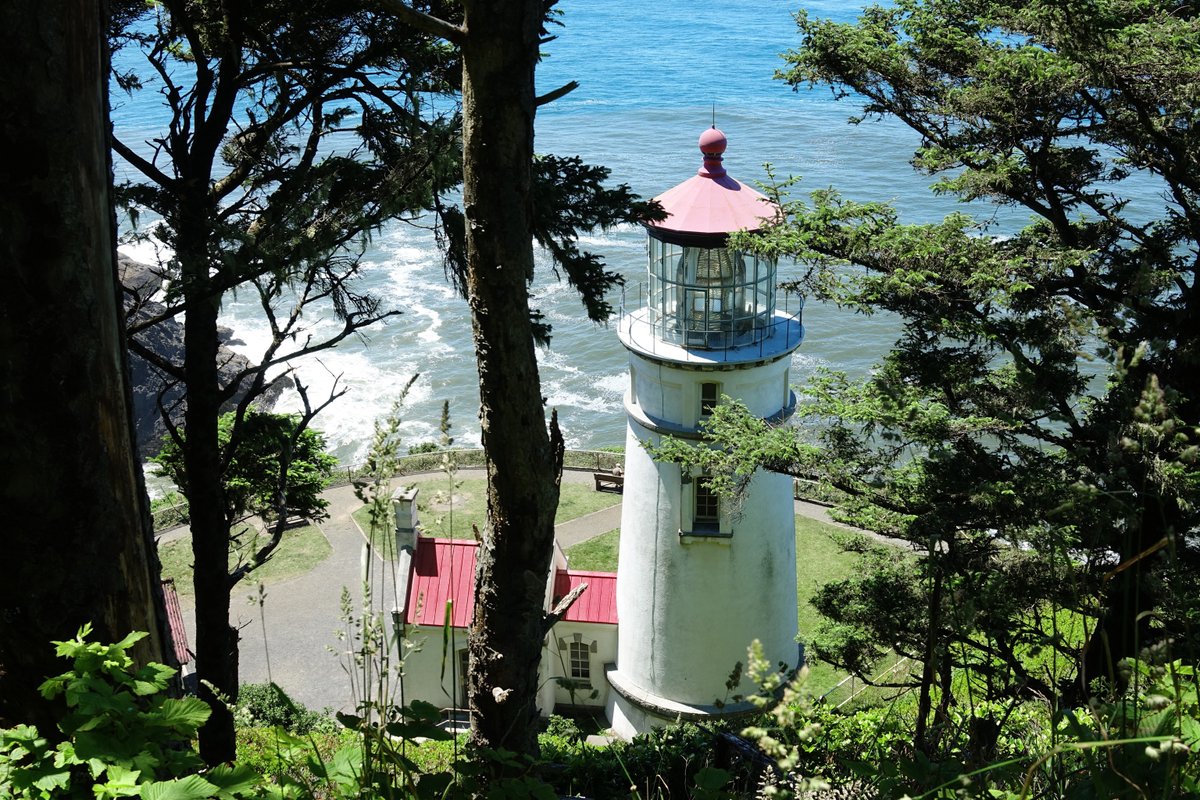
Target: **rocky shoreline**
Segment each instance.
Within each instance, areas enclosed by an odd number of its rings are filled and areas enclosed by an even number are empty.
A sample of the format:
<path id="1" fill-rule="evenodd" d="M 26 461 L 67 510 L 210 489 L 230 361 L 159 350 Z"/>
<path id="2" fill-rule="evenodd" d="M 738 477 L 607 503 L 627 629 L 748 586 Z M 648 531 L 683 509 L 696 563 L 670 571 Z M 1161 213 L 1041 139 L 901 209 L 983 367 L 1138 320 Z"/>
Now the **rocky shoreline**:
<path id="1" fill-rule="evenodd" d="M 129 357 L 133 398 L 133 409 L 139 454 L 145 458 L 156 454 L 167 431 L 159 406 L 169 409 L 172 421 L 182 422 L 185 403 L 183 388 L 146 360 L 131 351 Z M 151 318 L 163 312 L 163 304 L 146 298 L 155 297 L 162 287 L 164 279 L 157 267 L 138 262 L 124 255 L 118 255 L 118 277 L 127 291 L 122 294 L 128 324 Z M 184 352 L 183 325 L 177 317 L 162 321 L 137 334 L 137 340 L 162 359 L 173 364 L 182 365 Z M 224 328 L 220 332 L 223 343 L 219 350 L 221 382 L 224 386 L 230 384 L 238 373 L 252 366 L 252 361 L 228 348 L 227 343 L 234 342 L 232 329 Z M 291 385 L 290 379 L 284 378 L 274 382 L 256 402 L 258 408 L 270 410 L 284 389 Z M 245 392 L 239 391 L 225 406 L 225 410 L 233 410 Z"/>

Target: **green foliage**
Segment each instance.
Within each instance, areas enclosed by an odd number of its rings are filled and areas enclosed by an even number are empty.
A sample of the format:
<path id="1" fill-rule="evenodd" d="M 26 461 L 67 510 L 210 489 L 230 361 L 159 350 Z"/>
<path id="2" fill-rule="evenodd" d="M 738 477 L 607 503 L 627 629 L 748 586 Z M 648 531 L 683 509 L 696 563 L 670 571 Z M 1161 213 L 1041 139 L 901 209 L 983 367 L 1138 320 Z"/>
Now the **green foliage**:
<path id="1" fill-rule="evenodd" d="M 892 350 L 864 381 L 821 372 L 805 390 L 798 426 L 776 429 L 723 402 L 707 431 L 719 445 L 694 451 L 672 442 L 655 454 L 711 471 L 718 490 L 736 495 L 757 466 L 808 479 L 845 494 L 837 518 L 910 541 L 922 557 L 908 561 L 880 553 L 866 571 L 826 588 L 817 602 L 830 621 L 813 643 L 820 655 L 864 675 L 876 656 L 893 649 L 921 664 L 911 744 L 933 763 L 950 748 L 955 705 L 1013 704 L 1038 696 L 1079 704 L 1087 678 L 1111 673 L 1113 661 L 1164 639 L 1191 664 L 1197 657 L 1197 591 L 1183 587 L 1200 559 L 1200 467 L 1200 354 L 1193 334 L 1200 232 L 1200 129 L 1194 124 L 1200 87 L 1200 28 L 1195 7 L 1172 2 L 949 0 L 909 0 L 866 9 L 857 21 L 843 25 L 798 14 L 801 43 L 780 76 L 793 85 L 828 84 L 838 97 L 862 104 L 862 118 L 893 117 L 921 137 L 912 164 L 938 179 L 933 191 L 1007 207 L 1003 216 L 952 214 L 937 222 L 908 223 L 887 203 L 851 201 L 830 188 L 789 200 L 794 180 L 771 187 L 786 212 L 780 226 L 759 235 L 734 236 L 737 245 L 802 261 L 806 268 L 791 287 L 859 313 L 894 312 L 902 329 Z M 1063 618 L 1088 621 L 1088 644 L 1058 626 Z M 992 732 L 978 725 L 968 752 L 987 750 Z"/>
<path id="2" fill-rule="evenodd" d="M 240 519 L 256 514 L 269 522 L 278 519 L 281 507 L 287 514 L 314 520 L 325 519 L 328 502 L 320 496 L 338 465 L 336 458 L 326 452 L 325 438 L 318 430 L 300 426 L 298 416 L 250 410 L 238 424 L 236 412 L 221 415 L 218 430 L 219 445 L 228 453 L 228 463 L 223 480 L 231 518 Z M 188 484 L 184 458 L 187 431 L 179 430 L 180 439 L 166 438 L 160 453 L 151 459 L 157 466 L 159 474 L 168 477 L 186 493 Z"/>
<path id="3" fill-rule="evenodd" d="M 641 735 L 629 742 L 615 741 L 604 747 L 592 747 L 570 736 L 543 736 L 541 740 L 542 775 L 559 794 L 593 797 L 599 799 L 638 796 L 646 798 L 691 796 L 701 781 L 713 785 L 714 774 L 703 772 L 713 766 L 715 730 L 691 724 L 672 726 Z"/>
<path id="4" fill-rule="evenodd" d="M 547 737 L 557 739 L 566 744 L 577 744 L 585 739 L 583 731 L 575 720 L 557 715 L 552 714 L 547 721 L 542 737 Z"/>
<path id="5" fill-rule="evenodd" d="M 74 640 L 55 642 L 57 655 L 70 660 L 73 668 L 44 682 L 39 689 L 47 699 L 61 698 L 65 709 L 54 744 L 28 724 L 0 731 L 0 784 L 18 798 L 113 798 L 139 795 L 144 798 L 229 798 L 258 796 L 258 782 L 250 769 L 226 765 L 201 773 L 202 762 L 189 745 L 210 712 L 206 704 L 194 698 L 174 699 L 163 694 L 177 671 L 157 663 L 137 668 L 127 651 L 146 634 L 137 632 L 110 646 L 86 641 L 91 626 L 85 626 Z"/>
<path id="6" fill-rule="evenodd" d="M 556 276 L 564 274 L 569 284 L 578 291 L 589 319 L 599 322 L 607 320 L 613 310 L 606 297 L 612 288 L 624 283 L 620 274 L 609 270 L 600 255 L 579 249 L 578 240 L 581 231 L 606 230 L 620 224 L 658 220 L 666 216 L 657 203 L 642 201 L 624 184 L 614 187 L 604 186 L 611 171 L 603 167 L 585 164 L 578 156 L 564 157 L 546 154 L 535 157 L 532 167 L 532 234 L 535 241 L 549 253 Z M 466 299 L 465 217 L 457 208 L 439 208 L 445 236 L 447 272 Z M 544 344 L 549 342 L 551 329 L 538 310 L 532 309 L 531 314 L 536 339 Z"/>
<path id="7" fill-rule="evenodd" d="M 275 683 L 260 684 L 242 684 L 239 689 L 234 719 L 241 725 L 252 725 L 284 728 L 290 732 L 302 735 L 317 731 L 329 733 L 337 729 L 337 724 L 332 718 L 328 709 L 323 713 L 316 712 L 293 700 Z"/>

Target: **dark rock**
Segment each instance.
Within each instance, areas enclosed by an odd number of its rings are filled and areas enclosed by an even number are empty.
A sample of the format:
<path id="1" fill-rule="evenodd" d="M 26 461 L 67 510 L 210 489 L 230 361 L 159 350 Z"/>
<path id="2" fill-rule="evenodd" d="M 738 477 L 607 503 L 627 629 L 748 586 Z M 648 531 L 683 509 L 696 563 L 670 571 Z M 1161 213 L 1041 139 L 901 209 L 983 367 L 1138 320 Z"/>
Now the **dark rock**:
<path id="1" fill-rule="evenodd" d="M 186 402 L 183 387 L 153 364 L 130 351 L 129 358 L 138 449 L 143 458 L 157 454 L 168 431 L 162 417 L 164 410 L 176 424 L 181 423 Z M 163 305 L 149 299 L 163 286 L 163 276 L 158 268 L 139 263 L 120 255 L 118 265 L 122 284 L 127 288 L 124 298 L 128 326 L 161 315 L 165 309 Z M 181 367 L 183 363 L 184 343 L 183 325 L 177 318 L 167 318 L 136 334 L 137 341 L 165 362 Z M 223 343 L 218 351 L 221 385 L 230 385 L 239 373 L 252 365 L 248 359 L 226 347 L 224 343 L 241 343 L 232 338 L 233 330 L 223 328 L 219 335 Z M 255 407 L 270 411 L 283 390 L 293 385 L 290 378 L 285 377 L 272 382 L 254 403 Z M 248 389 L 247 381 L 223 409 L 232 411 Z"/>

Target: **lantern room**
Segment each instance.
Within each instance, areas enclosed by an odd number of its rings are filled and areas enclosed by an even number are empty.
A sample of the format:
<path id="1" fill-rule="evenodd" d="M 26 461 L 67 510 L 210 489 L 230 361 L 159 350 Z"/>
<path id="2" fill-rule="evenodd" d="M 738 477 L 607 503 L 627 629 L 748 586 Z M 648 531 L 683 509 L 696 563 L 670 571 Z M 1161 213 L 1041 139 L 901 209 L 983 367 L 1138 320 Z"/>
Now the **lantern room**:
<path id="1" fill-rule="evenodd" d="M 649 287 L 647 318 L 658 339 L 690 349 L 728 349 L 755 343 L 771 335 L 775 312 L 776 261 L 729 247 L 728 238 L 733 231 L 756 231 L 777 217 L 780 209 L 766 197 L 729 176 L 721 163 L 728 140 L 715 126 L 702 134 L 698 143 L 704 160 L 696 176 L 655 198 L 668 215 L 663 221 L 648 223 Z"/>

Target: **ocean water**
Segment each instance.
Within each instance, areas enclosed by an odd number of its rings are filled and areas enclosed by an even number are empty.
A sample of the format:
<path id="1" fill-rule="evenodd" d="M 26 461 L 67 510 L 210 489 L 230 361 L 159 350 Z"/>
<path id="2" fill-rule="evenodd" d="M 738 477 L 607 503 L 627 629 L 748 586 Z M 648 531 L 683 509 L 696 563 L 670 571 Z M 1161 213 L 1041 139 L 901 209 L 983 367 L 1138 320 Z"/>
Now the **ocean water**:
<path id="1" fill-rule="evenodd" d="M 714 120 L 730 140 L 724 163 L 732 176 L 749 183 L 766 179 L 765 162 L 781 176 L 802 176 L 801 192 L 834 185 L 853 199 L 894 200 L 910 221 L 932 220 L 960 207 L 929 192 L 930 179 L 908 166 L 917 138 L 899 124 L 887 121 L 851 126 L 845 121 L 859 109 L 852 101 L 836 102 L 827 86 L 794 91 L 772 76 L 783 64 L 780 54 L 798 43 L 792 14 L 797 3 L 774 0 L 728 0 L 702 11 L 686 0 L 633 4 L 623 0 L 562 0 L 562 23 L 537 73 L 540 93 L 578 79 L 580 88 L 538 111 L 536 149 L 607 166 L 615 183 L 626 183 L 644 196 L 654 196 L 692 176 L 700 163 L 696 139 Z M 413 374 L 421 374 L 401 411 L 406 445 L 437 439 L 442 402 L 449 399 L 456 444 L 471 446 L 479 443 L 477 384 L 468 310 L 445 279 L 432 234 L 421 224 L 396 222 L 374 238 L 363 284 L 403 314 L 336 348 L 290 365 L 315 399 L 336 387 L 347 392 L 316 420 L 344 464 L 361 461 L 376 419 L 390 410 L 399 390 Z M 624 443 L 622 399 L 627 359 L 613 328 L 589 323 L 572 289 L 556 280 L 541 254 L 534 301 L 554 327 L 551 346 L 538 352 L 546 405 L 556 408 L 569 447 L 588 448 Z M 791 373 L 798 384 L 819 365 L 865 375 L 898 335 L 897 321 L 883 314 L 865 317 L 810 301 L 804 311 L 806 336 Z M 646 269 L 644 232 L 631 226 L 584 236 L 582 242 L 627 278 L 625 297 L 635 304 Z M 139 66 L 135 53 L 121 53 L 117 64 L 142 72 L 149 87 L 131 98 L 114 90 L 114 126 L 128 140 L 149 140 L 162 116 L 151 75 Z M 221 320 L 235 330 L 240 352 L 256 360 L 267 336 L 255 301 L 245 293 L 225 299 Z M 849 21 L 858 13 L 860 4 L 825 1 L 806 3 L 811 14 Z M 307 320 L 316 335 L 337 326 L 331 315 Z M 136 256 L 152 257 L 145 243 L 127 248 Z M 298 407 L 298 397 L 284 395 L 281 408 Z M 779 271 L 785 278 L 798 268 L 784 263 Z M 117 163 L 119 177 L 129 168 Z"/>

